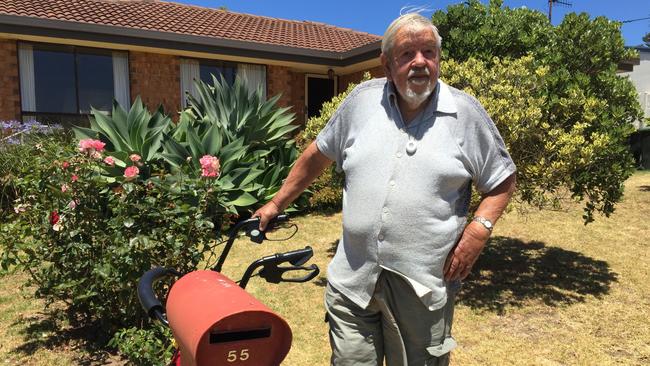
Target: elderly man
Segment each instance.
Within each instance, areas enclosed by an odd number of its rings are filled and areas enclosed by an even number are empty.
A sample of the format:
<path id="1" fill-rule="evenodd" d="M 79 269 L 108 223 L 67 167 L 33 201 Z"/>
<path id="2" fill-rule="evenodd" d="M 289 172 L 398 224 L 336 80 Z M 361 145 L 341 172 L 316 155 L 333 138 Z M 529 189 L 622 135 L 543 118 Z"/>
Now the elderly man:
<path id="1" fill-rule="evenodd" d="M 394 20 L 383 37 L 381 60 L 387 77 L 362 83 L 344 101 L 323 130 L 298 160 L 275 198 L 253 215 L 261 217 L 260 228 L 285 208 L 333 161 L 345 175 L 343 206 L 343 232 L 336 254 L 328 268 L 328 284 L 325 297 L 334 365 L 395 365 L 448 365 L 450 352 L 456 344 L 451 335 L 454 298 L 462 280 L 468 275 L 513 192 L 515 167 L 494 124 L 476 99 L 438 80 L 441 44 L 437 29 L 425 18 L 417 14 L 406 14 Z M 472 184 L 483 196 L 470 224 L 467 220 Z"/>

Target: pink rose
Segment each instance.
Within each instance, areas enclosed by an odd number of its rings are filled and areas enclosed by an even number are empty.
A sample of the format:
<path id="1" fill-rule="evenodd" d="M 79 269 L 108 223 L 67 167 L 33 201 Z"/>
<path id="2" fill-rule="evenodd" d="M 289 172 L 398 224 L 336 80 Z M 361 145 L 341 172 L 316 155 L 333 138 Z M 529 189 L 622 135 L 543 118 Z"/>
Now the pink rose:
<path id="1" fill-rule="evenodd" d="M 61 192 L 65 193 L 69 188 L 70 187 L 66 184 L 62 184 L 61 188 Z"/>
<path id="2" fill-rule="evenodd" d="M 78 176 L 73 174 L 71 177 L 71 181 L 74 182 L 76 182 L 78 180 Z"/>
<path id="3" fill-rule="evenodd" d="M 99 140 L 92 140 L 92 142 L 93 146 L 96 151 L 101 152 L 104 150 L 105 145 L 106 144 Z"/>
<path id="4" fill-rule="evenodd" d="M 79 141 L 78 150 L 83 153 L 87 153 L 92 156 L 93 154 L 103 152 L 105 145 L 102 141 L 93 139 L 83 139 Z"/>
<path id="5" fill-rule="evenodd" d="M 83 139 L 79 141 L 78 147 L 80 152 L 85 152 L 92 148 L 92 142 L 91 144 L 92 139 Z"/>
<path id="6" fill-rule="evenodd" d="M 112 166 L 116 165 L 115 164 L 114 158 L 110 156 L 108 156 L 103 160 L 107 165 Z"/>
<path id="7" fill-rule="evenodd" d="M 137 162 L 141 160 L 141 156 L 140 156 L 137 154 L 131 154 L 129 157 L 129 159 L 133 162 Z"/>
<path id="8" fill-rule="evenodd" d="M 65 161 L 62 164 L 62 169 L 66 170 L 64 169 L 66 169 L 70 166 L 69 162 Z"/>
<path id="9" fill-rule="evenodd" d="M 220 164 L 219 159 L 213 156 L 208 155 L 204 155 L 200 160 L 201 167 L 202 171 L 202 177 L 218 177 L 219 175 Z"/>
<path id="10" fill-rule="evenodd" d="M 139 171 L 138 167 L 134 166 L 130 166 L 125 169 L 124 176 L 128 182 L 128 180 L 131 180 L 138 176 L 139 172 Z"/>

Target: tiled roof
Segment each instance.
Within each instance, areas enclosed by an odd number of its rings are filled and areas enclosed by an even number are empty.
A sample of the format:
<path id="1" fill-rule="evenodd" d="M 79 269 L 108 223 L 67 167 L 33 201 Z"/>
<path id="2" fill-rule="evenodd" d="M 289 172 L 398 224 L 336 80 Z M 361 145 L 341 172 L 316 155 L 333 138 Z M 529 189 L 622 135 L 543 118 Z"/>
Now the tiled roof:
<path id="1" fill-rule="evenodd" d="M 156 0 L 0 0 L 0 14 L 10 15 L 102 25 L 216 38 L 237 41 L 246 41 L 274 45 L 333 52 L 346 52 L 379 41 L 381 37 L 325 24 L 306 21 L 295 21 L 252 15 Z"/>

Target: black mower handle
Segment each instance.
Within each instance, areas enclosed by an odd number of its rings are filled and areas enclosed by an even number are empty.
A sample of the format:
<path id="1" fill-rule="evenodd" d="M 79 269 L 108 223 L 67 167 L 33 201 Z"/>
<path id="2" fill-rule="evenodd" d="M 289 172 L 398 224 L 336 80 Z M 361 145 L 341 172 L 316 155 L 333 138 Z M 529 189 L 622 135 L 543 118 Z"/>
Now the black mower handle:
<path id="1" fill-rule="evenodd" d="M 150 318 L 156 318 L 166 325 L 168 324 L 167 320 L 164 314 L 164 307 L 156 296 L 153 290 L 153 284 L 162 277 L 169 276 L 179 276 L 182 274 L 171 268 L 156 267 L 146 272 L 140 279 L 137 288 L 138 297 L 143 308 Z"/>
<path id="2" fill-rule="evenodd" d="M 303 249 L 296 250 L 284 253 L 279 253 L 261 258 L 252 263 L 247 269 L 242 278 L 239 284 L 241 288 L 245 288 L 254 271 L 259 267 L 263 267 L 258 274 L 263 278 L 268 282 L 272 283 L 287 282 L 306 282 L 316 277 L 320 271 L 316 263 L 308 267 L 301 266 L 305 263 L 313 256 L 313 250 L 309 245 Z M 292 278 L 286 279 L 282 277 L 285 272 L 297 270 L 308 271 L 308 274 L 300 278 Z M 280 267 L 279 265 L 287 262 L 292 265 L 288 267 Z"/>

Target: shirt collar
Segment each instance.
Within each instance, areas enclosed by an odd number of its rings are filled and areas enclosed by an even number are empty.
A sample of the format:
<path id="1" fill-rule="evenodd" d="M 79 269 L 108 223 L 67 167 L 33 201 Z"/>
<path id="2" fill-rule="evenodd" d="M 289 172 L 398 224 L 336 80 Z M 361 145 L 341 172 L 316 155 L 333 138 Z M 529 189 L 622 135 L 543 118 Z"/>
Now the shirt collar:
<path id="1" fill-rule="evenodd" d="M 457 113 L 457 108 L 449 86 L 438 78 L 437 86 L 433 93 L 434 93 L 433 97 L 425 109 L 424 116 L 428 117 L 436 112 L 451 114 Z M 387 89 L 389 100 L 392 106 L 395 107 L 397 102 L 397 91 L 393 82 L 387 80 Z"/>

